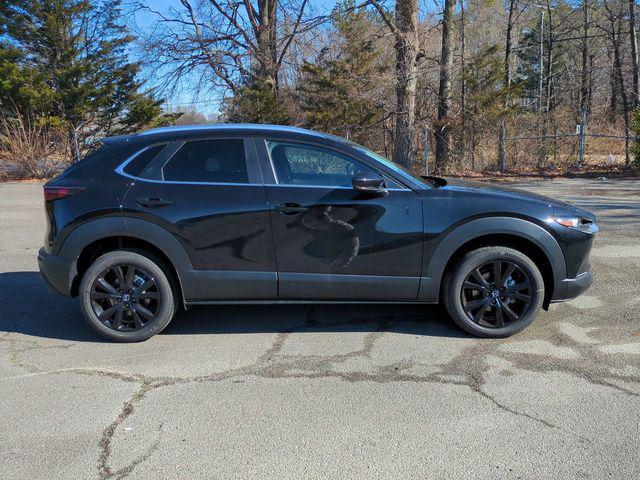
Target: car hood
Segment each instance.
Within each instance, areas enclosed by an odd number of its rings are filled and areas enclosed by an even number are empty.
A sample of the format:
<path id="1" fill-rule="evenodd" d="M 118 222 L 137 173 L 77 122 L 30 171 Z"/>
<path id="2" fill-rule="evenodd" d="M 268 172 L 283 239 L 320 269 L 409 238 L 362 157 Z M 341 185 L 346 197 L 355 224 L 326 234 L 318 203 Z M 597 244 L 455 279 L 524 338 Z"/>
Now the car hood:
<path id="1" fill-rule="evenodd" d="M 572 204 L 542 195 L 527 191 L 511 187 L 495 184 L 464 180 L 447 178 L 447 185 L 440 188 L 453 191 L 463 191 L 472 192 L 478 194 L 485 194 L 489 196 L 532 201 L 540 204 L 544 204 L 554 209 L 554 211 L 561 212 L 573 213 L 581 217 L 595 221 L 595 215 Z"/>

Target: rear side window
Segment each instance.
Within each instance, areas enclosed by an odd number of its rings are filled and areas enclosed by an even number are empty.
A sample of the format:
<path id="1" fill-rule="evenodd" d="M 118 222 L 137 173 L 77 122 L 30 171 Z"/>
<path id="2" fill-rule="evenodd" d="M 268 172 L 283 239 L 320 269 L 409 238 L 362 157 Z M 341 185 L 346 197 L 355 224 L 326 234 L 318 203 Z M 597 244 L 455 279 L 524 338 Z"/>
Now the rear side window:
<path id="1" fill-rule="evenodd" d="M 187 142 L 178 150 L 163 168 L 163 177 L 165 181 L 176 181 L 226 183 L 248 183 L 248 175 L 246 158 L 244 148 L 244 143 L 242 139 L 217 139 L 215 140 L 207 140 Z"/>
<path id="2" fill-rule="evenodd" d="M 146 148 L 128 163 L 123 169 L 124 172 L 135 177 L 139 177 L 152 160 L 165 148 L 166 144 L 161 144 Z"/>

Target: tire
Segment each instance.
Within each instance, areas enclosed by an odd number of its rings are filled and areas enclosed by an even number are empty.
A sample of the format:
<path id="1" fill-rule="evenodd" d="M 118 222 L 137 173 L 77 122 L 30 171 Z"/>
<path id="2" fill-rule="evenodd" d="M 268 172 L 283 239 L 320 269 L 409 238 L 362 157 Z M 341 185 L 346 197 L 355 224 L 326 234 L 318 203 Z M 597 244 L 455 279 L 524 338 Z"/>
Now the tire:
<path id="1" fill-rule="evenodd" d="M 161 260 L 146 252 L 129 250 L 120 250 L 107 253 L 95 260 L 82 277 L 79 288 L 79 297 L 83 315 L 91 327 L 104 337 L 117 342 L 137 342 L 146 340 L 160 332 L 170 323 L 177 310 L 178 301 L 175 288 L 167 267 Z"/>
<path id="2" fill-rule="evenodd" d="M 544 297 L 544 283 L 542 275 L 534 262 L 520 251 L 508 247 L 492 246 L 476 249 L 465 254 L 444 279 L 443 299 L 446 310 L 457 325 L 470 334 L 485 338 L 502 338 L 510 336 L 524 329 L 533 322 L 541 308 Z M 496 279 L 496 268 L 501 277 Z M 513 265 L 511 276 L 506 277 Z"/>

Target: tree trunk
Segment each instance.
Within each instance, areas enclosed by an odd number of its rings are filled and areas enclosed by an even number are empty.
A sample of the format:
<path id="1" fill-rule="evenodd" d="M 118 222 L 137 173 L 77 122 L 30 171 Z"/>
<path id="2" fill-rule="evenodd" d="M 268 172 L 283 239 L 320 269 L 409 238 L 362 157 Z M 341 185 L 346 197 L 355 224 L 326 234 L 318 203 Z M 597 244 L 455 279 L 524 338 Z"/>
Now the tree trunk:
<path id="1" fill-rule="evenodd" d="M 417 77 L 417 55 L 418 51 L 417 20 L 418 5 L 417 0 L 397 0 L 395 17 L 397 30 L 395 46 L 396 54 L 396 116 L 394 153 L 393 158 L 395 162 L 408 168 L 412 166 L 415 160 L 416 133 L 415 116 Z"/>
<path id="2" fill-rule="evenodd" d="M 618 103 L 618 85 L 615 67 L 615 63 L 614 56 L 611 50 L 611 48 L 607 47 L 607 55 L 610 62 L 609 68 L 610 96 L 609 109 L 607 117 L 609 123 L 614 124 L 617 113 Z"/>
<path id="3" fill-rule="evenodd" d="M 542 169 L 546 166 L 546 162 L 548 153 L 547 136 L 551 119 L 551 110 L 555 105 L 552 98 L 553 91 L 552 84 L 553 80 L 552 73 L 553 51 L 555 42 L 552 18 L 552 10 L 549 2 L 547 2 L 548 30 L 548 43 L 546 63 L 546 97 L 545 114 L 544 118 L 541 142 L 541 149 L 538 163 L 538 167 Z"/>
<path id="4" fill-rule="evenodd" d="M 465 163 L 466 149 L 466 134 L 467 122 L 466 99 L 466 75 L 465 50 L 466 46 L 465 39 L 465 8 L 464 1 L 461 1 L 460 22 L 460 42 L 461 64 L 461 77 L 460 81 L 461 89 L 460 93 L 461 113 L 461 127 L 459 143 L 459 152 L 461 163 Z"/>
<path id="5" fill-rule="evenodd" d="M 255 73 L 257 81 L 262 88 L 266 87 L 274 93 L 278 90 L 277 46 L 277 16 L 278 0 L 259 0 L 258 5 L 258 27 L 256 33 L 256 38 L 257 48 L 256 57 L 257 67 Z"/>
<path id="6" fill-rule="evenodd" d="M 621 17 L 619 17 L 617 31 L 615 25 L 612 21 L 612 39 L 614 54 L 614 70 L 615 70 L 618 83 L 619 92 L 622 100 L 624 125 L 625 127 L 625 164 L 630 165 L 630 144 L 629 140 L 630 130 L 629 103 L 624 84 L 624 81 L 622 69 L 622 63 L 620 51 L 621 24 Z"/>
<path id="7" fill-rule="evenodd" d="M 637 39 L 636 31 L 635 12 L 635 0 L 628 0 L 629 20 L 629 29 L 632 64 L 632 71 L 633 93 L 632 105 L 634 110 L 638 107 L 638 103 L 640 95 L 639 76 L 640 74 L 638 62 Z"/>
<path id="8" fill-rule="evenodd" d="M 77 130 L 75 126 L 69 126 L 68 136 L 69 144 L 72 162 L 78 162 L 81 158 L 81 154 L 80 150 L 78 137 Z"/>
<path id="9" fill-rule="evenodd" d="M 580 121 L 579 154 L 577 165 L 578 169 L 584 167 L 584 159 L 586 144 L 586 125 L 589 90 L 588 59 L 589 58 L 588 45 L 589 18 L 588 11 L 589 11 L 588 0 L 583 0 L 583 31 L 581 44 L 582 64 L 581 78 L 580 101 Z"/>
<path id="10" fill-rule="evenodd" d="M 510 72 L 510 58 L 512 46 L 512 38 L 513 18 L 518 0 L 509 0 L 509 10 L 505 44 L 504 71 L 504 75 L 503 88 L 508 89 L 511 81 Z M 505 173 L 506 167 L 506 110 L 509 104 L 509 96 L 505 95 L 504 107 L 500 117 L 499 143 L 498 152 L 498 170 Z"/>
<path id="11" fill-rule="evenodd" d="M 538 142 L 538 167 L 542 163 L 542 159 L 544 154 L 544 143 L 543 132 L 544 132 L 542 111 L 543 113 L 543 86 L 544 64 L 544 11 L 541 7 L 539 15 L 538 41 L 539 45 L 538 64 L 539 73 L 538 78 L 538 91 L 537 114 L 537 132 L 539 137 Z"/>
<path id="12" fill-rule="evenodd" d="M 455 0 L 445 0 L 444 5 L 442 28 L 442 41 L 440 67 L 440 77 L 438 99 L 437 121 L 434 129 L 436 142 L 435 163 L 435 168 L 436 172 L 445 167 L 449 162 L 450 153 L 451 133 L 450 118 L 451 80 L 453 65 L 452 45 L 453 41 L 452 30 L 452 23 L 454 15 Z"/>

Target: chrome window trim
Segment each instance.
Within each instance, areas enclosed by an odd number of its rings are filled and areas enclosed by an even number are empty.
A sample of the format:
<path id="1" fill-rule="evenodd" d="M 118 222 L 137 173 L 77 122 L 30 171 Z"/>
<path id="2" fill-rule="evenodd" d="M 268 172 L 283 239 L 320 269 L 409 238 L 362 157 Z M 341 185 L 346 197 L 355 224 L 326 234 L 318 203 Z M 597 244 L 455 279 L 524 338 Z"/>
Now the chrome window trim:
<path id="1" fill-rule="evenodd" d="M 295 184 L 265 184 L 266 187 L 276 187 L 295 188 L 299 188 L 332 189 L 334 190 L 339 189 L 350 190 L 354 190 L 353 187 L 347 186 L 341 186 L 319 185 Z M 387 188 L 384 190 L 391 191 L 412 191 L 411 189 L 405 188 L 401 189 L 395 188 Z"/>
<path id="2" fill-rule="evenodd" d="M 231 185 L 236 186 L 263 186 L 263 184 L 253 183 L 242 183 L 220 182 L 204 182 L 182 181 L 161 180 L 149 179 L 141 177 L 137 177 L 124 172 L 124 168 L 134 159 L 143 152 L 152 147 L 158 144 L 145 146 L 131 155 L 121 164 L 115 169 L 115 173 L 133 180 L 149 183 L 164 184 L 173 184 L 196 185 L 220 185 L 227 186 Z"/>
<path id="3" fill-rule="evenodd" d="M 305 188 L 341 190 L 353 190 L 353 187 L 345 186 L 294 184 L 236 183 L 228 182 L 206 182 L 184 181 L 161 180 L 149 179 L 141 177 L 137 177 L 124 172 L 124 168 L 134 159 L 145 151 L 153 147 L 162 144 L 166 142 L 158 142 L 160 143 L 145 146 L 131 155 L 113 171 L 117 174 L 136 181 L 159 184 L 192 185 L 223 186 L 247 186 L 256 187 L 260 186 L 269 187 L 300 188 Z M 408 188 L 387 188 L 386 191 L 413 191 Z M 173 157 L 173 153 L 165 163 L 165 165 Z M 273 169 L 273 164 L 269 156 L 271 168 Z M 274 170 L 274 178 L 278 178 L 276 176 Z M 181 145 L 187 142 L 181 142 Z"/>
<path id="4" fill-rule="evenodd" d="M 130 155 L 125 161 L 118 166 L 115 170 L 116 173 L 128 178 L 133 179 L 137 179 L 139 178 L 124 172 L 124 168 L 134 159 L 145 151 L 157 145 L 148 145 Z"/>
<path id="5" fill-rule="evenodd" d="M 143 147 L 132 154 L 114 170 L 117 174 L 136 181 L 149 183 L 162 184 L 190 185 L 229 186 L 264 186 L 264 183 L 255 183 L 213 182 L 182 181 L 164 180 L 164 168 L 174 156 L 189 140 L 177 142 L 160 142 Z M 164 144 L 168 146 L 175 143 L 178 147 L 169 155 L 160 168 L 162 180 L 151 179 L 142 177 L 137 177 L 127 173 L 124 170 L 128 164 L 145 151 L 155 146 Z M 150 162 L 151 165 L 157 158 L 157 157 Z M 208 139 L 202 139 L 203 142 Z"/>

